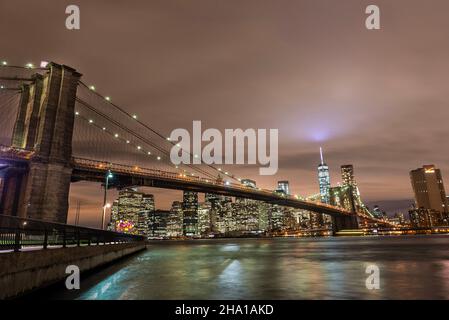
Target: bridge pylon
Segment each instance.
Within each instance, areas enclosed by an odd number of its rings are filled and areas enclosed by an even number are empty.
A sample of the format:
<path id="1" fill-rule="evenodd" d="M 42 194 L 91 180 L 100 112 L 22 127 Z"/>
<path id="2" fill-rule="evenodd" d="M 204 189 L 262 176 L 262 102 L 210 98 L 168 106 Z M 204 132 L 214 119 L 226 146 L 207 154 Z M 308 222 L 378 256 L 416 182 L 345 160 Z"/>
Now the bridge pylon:
<path id="1" fill-rule="evenodd" d="M 350 230 L 359 229 L 359 225 L 358 218 L 354 213 L 354 215 L 348 216 L 333 216 L 332 219 L 333 232 L 334 234 L 342 230 Z"/>
<path id="2" fill-rule="evenodd" d="M 68 200 L 72 171 L 71 163 L 72 153 L 72 140 L 77 87 L 81 74 L 72 68 L 54 63 L 49 63 L 47 72 L 42 75 L 36 74 L 30 84 L 23 85 L 22 93 L 12 138 L 12 147 L 34 151 L 25 174 L 18 176 L 11 175 L 9 178 L 16 188 L 4 188 L 2 198 L 10 204 L 8 212 L 0 212 L 11 215 L 66 223 L 68 210 Z M 16 193 L 20 189 L 20 196 Z"/>

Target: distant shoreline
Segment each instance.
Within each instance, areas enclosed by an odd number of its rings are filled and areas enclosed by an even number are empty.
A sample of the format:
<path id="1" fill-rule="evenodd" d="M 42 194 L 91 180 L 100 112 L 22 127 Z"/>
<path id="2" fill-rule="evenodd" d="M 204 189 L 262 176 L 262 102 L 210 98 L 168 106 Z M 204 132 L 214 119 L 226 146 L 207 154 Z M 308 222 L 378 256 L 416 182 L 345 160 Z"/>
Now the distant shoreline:
<path id="1" fill-rule="evenodd" d="M 337 236 L 339 237 L 332 236 L 310 237 L 261 237 L 257 238 L 253 237 L 220 238 L 200 239 L 188 239 L 184 240 L 178 239 L 156 240 L 148 240 L 147 245 L 158 244 L 156 245 L 165 244 L 169 245 L 172 244 L 202 244 L 206 242 L 210 243 L 215 242 L 243 241 L 254 240 L 267 240 L 271 241 L 276 240 L 309 240 L 314 239 L 319 241 L 326 239 L 370 239 L 401 238 L 405 238 L 444 237 L 448 237 L 449 233 L 441 233 L 437 234 L 417 234 L 413 235 L 409 234 L 399 235 L 376 235 L 354 236 Z"/>

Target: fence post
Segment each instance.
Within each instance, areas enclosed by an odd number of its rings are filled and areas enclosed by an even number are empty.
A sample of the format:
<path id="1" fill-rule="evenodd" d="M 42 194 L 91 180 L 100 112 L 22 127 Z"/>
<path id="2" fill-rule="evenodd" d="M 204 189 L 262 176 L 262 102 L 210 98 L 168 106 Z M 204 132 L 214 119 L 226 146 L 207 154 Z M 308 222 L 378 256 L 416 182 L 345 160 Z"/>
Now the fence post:
<path id="1" fill-rule="evenodd" d="M 77 244 L 78 248 L 80 245 L 80 232 L 81 231 L 77 230 Z"/>
<path id="2" fill-rule="evenodd" d="M 66 230 L 64 227 L 63 234 L 63 248 L 66 248 Z"/>
<path id="3" fill-rule="evenodd" d="M 46 249 L 47 249 L 48 245 L 48 232 L 46 227 L 44 230 L 44 235 L 43 248 Z"/>
<path id="4" fill-rule="evenodd" d="M 20 244 L 21 237 L 21 233 L 19 228 L 15 233 L 15 237 L 14 252 L 16 252 L 20 251 L 21 247 L 21 242 Z"/>

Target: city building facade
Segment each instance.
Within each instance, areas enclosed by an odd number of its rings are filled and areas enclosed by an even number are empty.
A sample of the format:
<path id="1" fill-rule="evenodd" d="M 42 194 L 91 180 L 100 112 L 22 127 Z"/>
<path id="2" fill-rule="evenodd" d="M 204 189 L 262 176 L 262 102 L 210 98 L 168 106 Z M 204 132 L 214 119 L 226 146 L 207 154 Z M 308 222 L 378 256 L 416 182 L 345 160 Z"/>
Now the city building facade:
<path id="1" fill-rule="evenodd" d="M 183 194 L 182 211 L 183 209 L 183 232 L 184 236 L 191 237 L 195 237 L 199 236 L 198 227 L 198 192 L 184 191 Z"/>
<path id="2" fill-rule="evenodd" d="M 447 199 L 442 176 L 440 169 L 438 169 L 433 165 L 424 165 L 423 167 L 411 171 L 410 176 L 412 187 L 414 192 L 416 208 L 421 209 L 433 210 L 442 213 L 445 218 L 447 218 L 448 209 L 447 206 Z"/>
<path id="3" fill-rule="evenodd" d="M 155 211 L 154 196 L 152 195 L 139 192 L 135 189 L 127 189 L 119 190 L 118 198 L 113 203 L 111 210 L 111 217 L 110 228 L 118 232 L 137 234 L 147 236 L 148 234 L 148 223 L 151 212 Z"/>
<path id="4" fill-rule="evenodd" d="M 321 201 L 324 203 L 329 203 L 329 199 L 330 179 L 330 174 L 328 165 L 324 162 L 324 160 L 322 148 L 320 148 L 320 163 L 318 166 L 318 178 Z"/>

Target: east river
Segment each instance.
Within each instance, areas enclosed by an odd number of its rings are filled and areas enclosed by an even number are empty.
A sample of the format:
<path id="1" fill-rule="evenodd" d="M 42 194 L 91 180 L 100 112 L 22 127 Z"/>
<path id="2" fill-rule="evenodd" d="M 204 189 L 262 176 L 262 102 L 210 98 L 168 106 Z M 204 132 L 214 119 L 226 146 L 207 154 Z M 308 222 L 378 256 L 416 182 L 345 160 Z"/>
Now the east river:
<path id="1" fill-rule="evenodd" d="M 69 291 L 64 288 L 56 288 L 44 294 L 49 298 L 64 299 L 449 299 L 449 236 L 398 236 L 394 237 L 360 237 L 244 239 L 202 240 L 183 242 L 166 242 L 150 244 L 147 250 L 87 276 L 82 276 L 80 290 Z M 376 265 L 379 271 L 379 289 L 367 289 L 366 280 L 370 275 L 366 267 Z"/>

